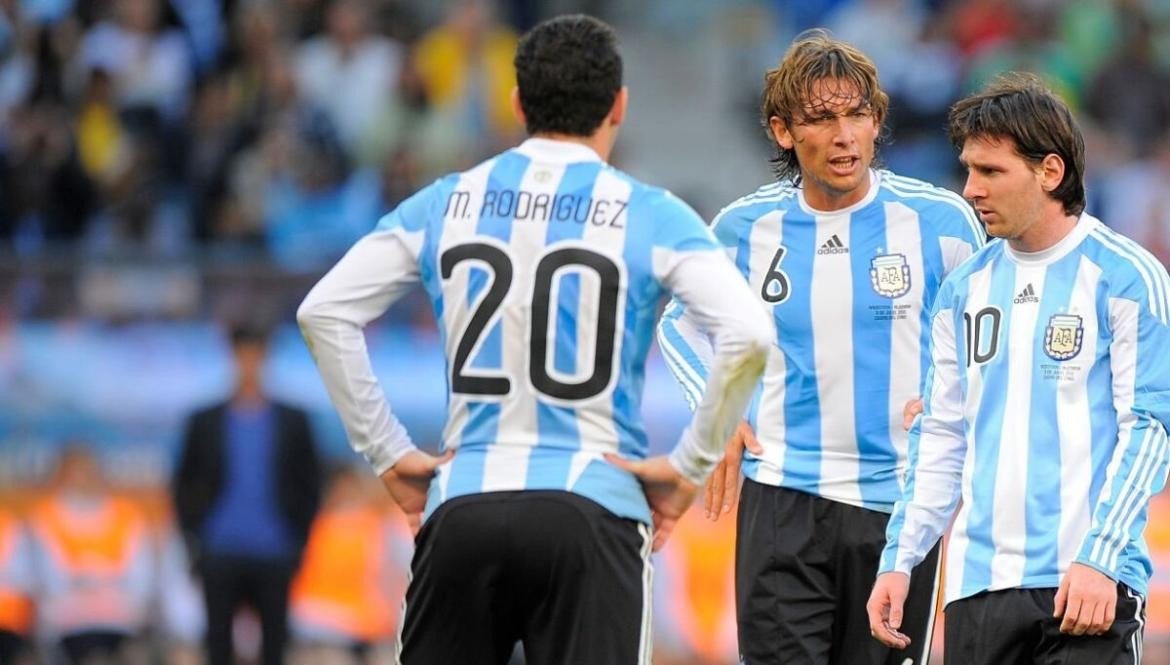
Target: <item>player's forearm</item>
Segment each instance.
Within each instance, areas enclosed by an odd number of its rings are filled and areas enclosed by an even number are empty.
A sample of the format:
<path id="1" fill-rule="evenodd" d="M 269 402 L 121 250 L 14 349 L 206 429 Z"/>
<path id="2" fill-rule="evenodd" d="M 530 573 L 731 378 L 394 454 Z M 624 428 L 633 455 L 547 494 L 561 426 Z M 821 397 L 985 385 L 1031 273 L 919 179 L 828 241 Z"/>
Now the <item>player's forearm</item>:
<path id="1" fill-rule="evenodd" d="M 702 484 L 722 455 L 724 443 L 741 419 L 765 365 L 768 348 L 773 344 L 775 333 L 771 318 L 759 305 L 741 276 L 723 254 L 712 254 L 680 265 L 678 293 L 700 329 L 709 331 L 714 339 L 713 357 L 704 392 L 695 410 L 693 419 L 671 456 L 671 461 L 677 470 L 693 482 Z"/>

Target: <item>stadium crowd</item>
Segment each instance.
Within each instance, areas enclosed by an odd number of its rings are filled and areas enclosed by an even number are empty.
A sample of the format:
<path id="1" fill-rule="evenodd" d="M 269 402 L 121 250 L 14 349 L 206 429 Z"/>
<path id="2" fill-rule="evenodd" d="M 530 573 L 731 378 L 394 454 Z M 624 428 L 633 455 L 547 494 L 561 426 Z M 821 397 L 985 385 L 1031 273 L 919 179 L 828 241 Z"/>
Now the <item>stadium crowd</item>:
<path id="1" fill-rule="evenodd" d="M 611 20 L 625 39 L 664 28 L 698 31 L 732 13 L 765 18 L 750 73 L 718 122 L 759 138 L 759 163 L 767 145 L 755 121 L 761 75 L 799 30 L 821 24 L 874 57 L 892 101 L 881 157 L 892 168 L 958 189 L 960 170 L 942 129 L 949 104 L 1007 69 L 1039 72 L 1078 113 L 1088 144 L 1089 209 L 1170 263 L 1170 4 L 1157 0 L 741 0 L 730 3 L 638 3 L 457 0 L 437 4 L 418 0 L 0 0 L 0 393 L 0 466 L 30 432 L 17 377 L 24 364 L 14 340 L 23 325 L 43 322 L 63 329 L 81 313 L 101 320 L 202 321 L 258 311 L 271 323 L 285 323 L 313 279 L 398 202 L 438 175 L 465 168 L 519 140 L 523 129 L 511 115 L 512 59 L 518 34 L 546 15 L 580 9 Z M 19 636 L 46 660 L 111 648 L 110 635 L 128 662 L 198 662 L 203 636 L 202 595 L 175 525 L 166 487 L 122 487 L 103 478 L 89 450 L 61 441 L 59 459 L 41 477 L 0 480 L 0 664 Z M 409 555 L 409 535 L 372 478 L 340 470 L 330 482 L 291 592 L 294 657 L 312 663 L 359 658 L 380 662 L 392 638 Z M 656 563 L 658 662 L 725 663 L 735 657 L 730 520 L 709 526 L 692 511 Z M 427 300 L 412 297 L 392 311 L 387 323 L 433 335 Z M 56 564 L 110 591 L 89 605 L 66 596 Z M 1154 501 L 1150 539 L 1156 558 L 1170 564 L 1167 506 Z M 237 644 L 254 657 L 259 652 L 258 621 L 247 613 L 236 621 Z M 705 215 L 750 183 L 729 182 L 717 197 L 690 201 Z M 1170 619 L 1154 602 L 1147 642 L 1170 637 Z M 1152 595 L 1170 599 L 1170 575 L 1161 570 Z M 85 609 L 122 623 L 91 623 Z M 39 397 L 38 411 L 57 408 L 51 395 Z M 152 294 L 136 306 L 110 301 Z M 171 260 L 188 272 L 156 271 Z M 69 524 L 107 524 L 105 533 Z"/>

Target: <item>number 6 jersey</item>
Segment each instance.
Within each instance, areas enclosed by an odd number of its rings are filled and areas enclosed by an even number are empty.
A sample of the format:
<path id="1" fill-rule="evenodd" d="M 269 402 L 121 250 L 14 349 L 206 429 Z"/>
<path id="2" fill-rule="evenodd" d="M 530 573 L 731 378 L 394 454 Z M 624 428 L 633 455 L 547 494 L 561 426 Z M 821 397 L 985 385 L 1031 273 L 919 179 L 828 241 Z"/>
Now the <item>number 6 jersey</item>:
<path id="1" fill-rule="evenodd" d="M 918 395 L 926 369 L 926 318 L 943 277 L 983 244 L 984 234 L 970 207 L 958 195 L 922 182 L 883 171 L 872 172 L 866 197 L 841 211 L 823 212 L 809 208 L 799 189 L 779 184 L 768 185 L 726 207 L 713 222 L 714 233 L 751 286 L 756 306 L 773 315 L 777 331 L 763 378 L 746 417 L 765 453 L 759 457 L 745 451 L 744 475 L 760 483 L 801 491 L 855 506 L 889 512 L 900 495 L 908 438 L 902 427 L 902 406 Z M 669 366 L 693 406 L 706 383 L 710 342 L 683 303 L 670 303 L 660 325 L 659 341 Z"/>
<path id="2" fill-rule="evenodd" d="M 669 192 L 643 184 L 603 163 L 596 153 L 582 144 L 534 138 L 464 173 L 450 175 L 421 190 L 383 218 L 309 293 L 297 316 L 352 445 L 381 473 L 415 447 L 392 414 L 370 368 L 360 329 L 419 281 L 432 302 L 447 360 L 448 415 L 441 446 L 458 451 L 431 483 L 427 514 L 448 498 L 482 492 L 533 489 L 566 489 L 592 499 L 619 516 L 649 522 L 650 514 L 640 485 L 632 475 L 603 460 L 605 452 L 633 458 L 646 457 L 648 447 L 640 416 L 644 365 L 661 299 L 673 294 L 695 307 L 720 336 L 719 379 L 670 457 L 676 469 L 699 484 L 721 455 L 722 443 L 746 405 L 774 333 L 770 322 L 752 302 L 751 294 L 700 218 Z"/>
<path id="3" fill-rule="evenodd" d="M 881 571 L 906 571 L 931 548 L 946 527 L 961 496 L 963 504 L 954 523 L 945 566 L 947 603 L 990 589 L 1057 587 L 1070 562 L 1087 564 L 1143 594 L 1152 568 L 1142 536 L 1150 496 L 1164 486 L 1170 452 L 1166 428 L 1170 417 L 1170 283 L 1165 268 L 1146 250 L 1084 213 L 1071 232 L 1052 248 L 1036 253 L 1019 253 L 997 240 L 946 279 L 939 294 L 931 327 L 932 365 L 925 394 L 926 411 L 911 433 L 911 473 L 904 496 L 891 519 Z"/>

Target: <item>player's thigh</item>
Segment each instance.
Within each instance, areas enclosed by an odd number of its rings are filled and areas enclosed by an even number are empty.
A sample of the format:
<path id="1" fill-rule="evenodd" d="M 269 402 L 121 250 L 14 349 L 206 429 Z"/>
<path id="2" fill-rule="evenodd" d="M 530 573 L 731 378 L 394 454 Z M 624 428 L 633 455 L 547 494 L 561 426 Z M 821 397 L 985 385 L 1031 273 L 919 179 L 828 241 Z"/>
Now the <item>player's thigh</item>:
<path id="1" fill-rule="evenodd" d="M 504 578 L 506 564 L 505 513 L 491 495 L 473 495 L 452 500 L 440 506 L 424 525 L 416 542 L 416 550 L 411 565 L 412 577 L 407 590 L 401 637 L 401 662 L 405 665 L 428 665 L 432 663 L 466 663 L 470 665 L 504 665 L 518 636 L 511 623 L 514 616 Z"/>
<path id="2" fill-rule="evenodd" d="M 651 653 L 651 593 L 652 573 L 650 559 L 652 535 L 648 525 L 617 517 L 589 499 L 563 492 L 533 492 L 527 501 L 522 520 L 513 525 L 513 559 L 517 573 L 513 587 L 525 619 L 523 634 L 526 662 L 532 665 L 612 663 L 616 665 L 649 665 Z"/>
<path id="3" fill-rule="evenodd" d="M 947 605 L 945 612 L 944 665 L 1034 665 L 1033 658 L 1040 637 L 1036 627 L 1051 615 L 1051 607 L 1047 611 L 1036 602 L 1036 590 L 1007 589 L 1008 590 L 985 593 L 955 601 Z"/>
<path id="4" fill-rule="evenodd" d="M 824 524 L 818 524 L 818 499 L 810 495 L 745 480 L 737 518 L 736 579 L 737 630 L 741 660 L 748 665 L 766 664 L 821 665 L 829 661 L 836 596 L 831 573 L 830 551 L 833 543 L 824 540 Z"/>
<path id="5" fill-rule="evenodd" d="M 1137 665 L 1143 662 L 1143 631 L 1145 619 L 1145 599 L 1122 584 L 1118 584 L 1118 596 L 1114 623 L 1107 632 L 1098 636 L 1073 636 L 1059 632 L 1060 620 L 1054 618 L 1046 622 L 1044 628 L 1044 640 L 1037 650 L 1036 665 Z"/>

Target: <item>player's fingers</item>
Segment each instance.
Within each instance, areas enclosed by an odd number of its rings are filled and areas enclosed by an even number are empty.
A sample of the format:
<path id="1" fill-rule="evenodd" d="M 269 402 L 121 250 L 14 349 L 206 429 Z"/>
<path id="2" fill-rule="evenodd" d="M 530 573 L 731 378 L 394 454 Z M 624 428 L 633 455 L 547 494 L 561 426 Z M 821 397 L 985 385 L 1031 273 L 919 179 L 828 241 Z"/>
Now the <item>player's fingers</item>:
<path id="1" fill-rule="evenodd" d="M 609 453 L 605 453 L 604 457 L 608 462 L 633 474 L 641 478 L 644 472 L 644 465 L 642 461 L 626 459 Z"/>
<path id="2" fill-rule="evenodd" d="M 730 512 L 737 498 L 738 491 L 740 470 L 739 466 L 726 465 L 723 471 L 723 485 L 724 489 L 722 501 L 722 512 L 726 514 Z"/>
<path id="3" fill-rule="evenodd" d="M 1099 635 L 1106 631 L 1105 619 L 1107 611 L 1106 603 L 1100 602 L 1095 605 L 1093 613 L 1086 632 L 1090 635 Z"/>
<path id="4" fill-rule="evenodd" d="M 882 627 L 885 612 L 887 611 L 888 605 L 885 601 L 885 596 L 879 589 L 875 588 L 872 593 L 866 605 L 866 610 L 872 635 L 880 641 L 884 641 L 882 636 L 879 636 L 879 631 Z"/>
<path id="5" fill-rule="evenodd" d="M 888 622 L 890 627 L 896 630 L 900 628 L 903 620 L 903 602 L 897 599 L 891 599 L 891 603 Z"/>
<path id="6" fill-rule="evenodd" d="M 1068 593 L 1068 579 L 1066 574 L 1059 587 L 1054 599 L 1054 611 L 1053 616 L 1059 618 L 1063 616 L 1065 612 Z"/>
<path id="7" fill-rule="evenodd" d="M 1082 601 L 1080 610 L 1076 621 L 1073 626 L 1072 630 L 1070 631 L 1072 635 L 1078 636 L 1086 634 L 1092 628 L 1094 616 L 1096 611 L 1096 603 L 1090 600 Z"/>
<path id="8" fill-rule="evenodd" d="M 745 431 L 744 442 L 745 447 L 751 452 L 756 455 L 762 455 L 764 452 L 763 448 L 754 434 L 750 427 L 745 425 L 744 428 Z"/>
<path id="9" fill-rule="evenodd" d="M 708 480 L 706 486 L 710 492 L 710 500 L 709 504 L 706 508 L 708 517 L 713 521 L 718 519 L 722 507 L 724 491 L 724 470 L 727 465 L 721 461 L 715 468 Z"/>
<path id="10" fill-rule="evenodd" d="M 655 529 L 652 551 L 657 552 L 663 547 L 669 538 L 677 521 L 677 518 L 662 517 Z"/>
<path id="11" fill-rule="evenodd" d="M 1062 622 L 1060 628 L 1060 632 L 1066 633 L 1070 633 L 1075 629 L 1081 609 L 1082 601 L 1080 597 L 1071 593 L 1067 600 Z"/>
<path id="12" fill-rule="evenodd" d="M 704 516 L 709 519 L 713 519 L 715 516 L 711 515 L 715 509 L 715 505 L 712 487 L 712 481 L 710 477 L 703 487 L 703 504 Z M 712 475 L 718 474 L 718 466 Z"/>
<path id="13" fill-rule="evenodd" d="M 1102 621 L 1101 630 L 1102 633 L 1106 632 L 1111 628 L 1116 616 L 1116 600 L 1105 604 L 1105 609 L 1104 616 Z"/>

